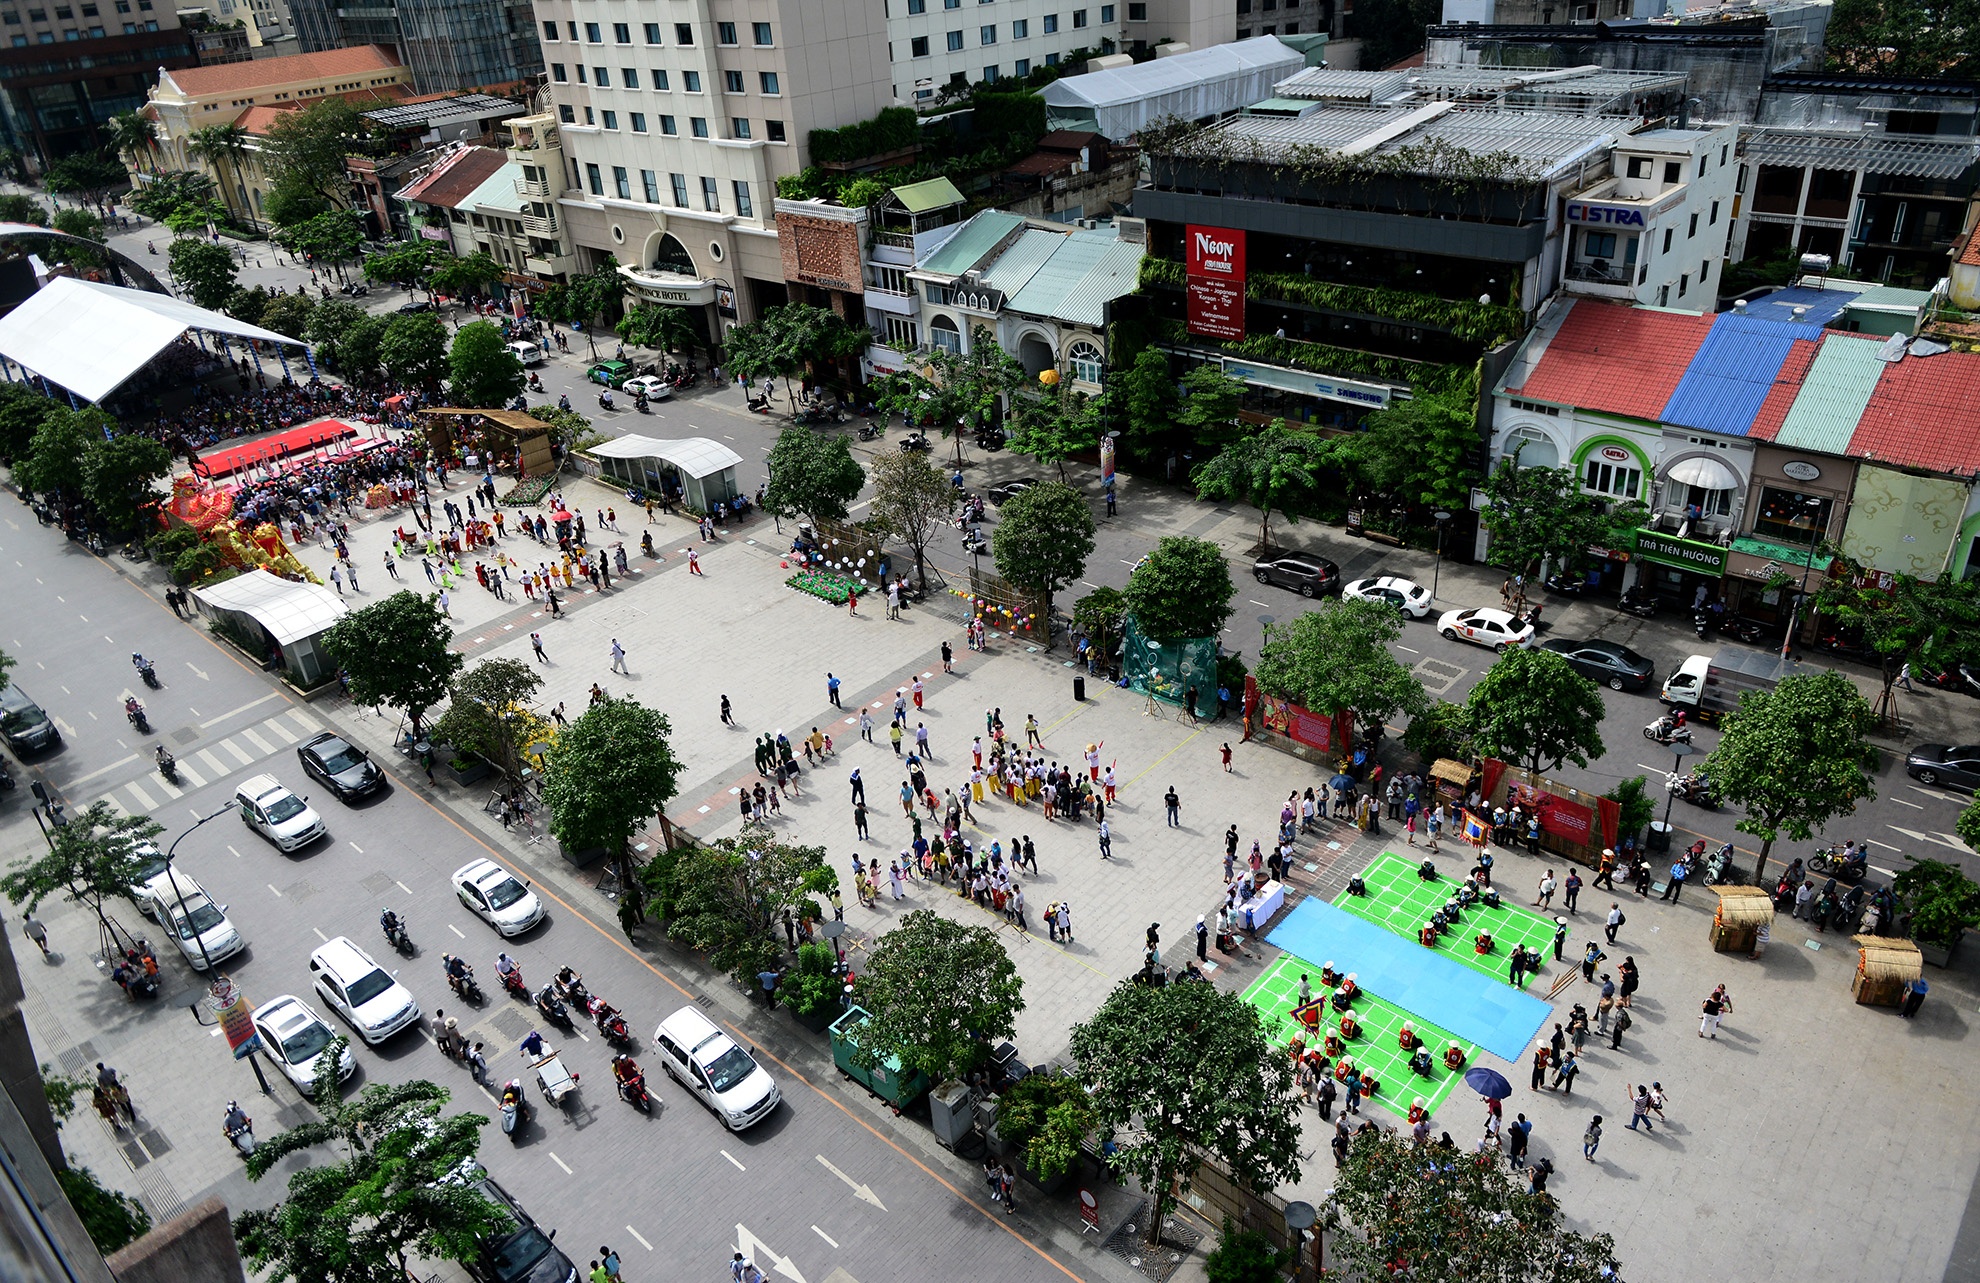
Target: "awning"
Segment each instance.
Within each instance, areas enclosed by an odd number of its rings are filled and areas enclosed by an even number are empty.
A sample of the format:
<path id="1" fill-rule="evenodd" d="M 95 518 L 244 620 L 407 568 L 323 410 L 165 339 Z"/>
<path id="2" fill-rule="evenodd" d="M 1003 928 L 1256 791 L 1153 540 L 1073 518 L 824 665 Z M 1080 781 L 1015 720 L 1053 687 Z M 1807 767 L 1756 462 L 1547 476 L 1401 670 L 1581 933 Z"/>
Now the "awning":
<path id="1" fill-rule="evenodd" d="M 658 458 L 696 479 L 715 475 L 742 462 L 741 457 L 725 446 L 707 438 L 691 438 L 672 440 L 655 439 L 637 435 L 625 435 L 591 446 L 584 452 L 597 457 L 621 459 Z"/>
<path id="2" fill-rule="evenodd" d="M 240 612 L 254 618 L 282 647 L 322 632 L 341 620 L 348 611 L 343 599 L 323 585 L 288 581 L 265 570 L 255 569 L 211 587 L 193 589 L 194 598 L 217 609 Z"/>
<path id="3" fill-rule="evenodd" d="M 1667 474 L 1670 481 L 1709 490 L 1731 490 L 1739 487 L 1737 475 L 1721 461 L 1709 457 L 1697 456 L 1681 460 L 1672 466 Z"/>

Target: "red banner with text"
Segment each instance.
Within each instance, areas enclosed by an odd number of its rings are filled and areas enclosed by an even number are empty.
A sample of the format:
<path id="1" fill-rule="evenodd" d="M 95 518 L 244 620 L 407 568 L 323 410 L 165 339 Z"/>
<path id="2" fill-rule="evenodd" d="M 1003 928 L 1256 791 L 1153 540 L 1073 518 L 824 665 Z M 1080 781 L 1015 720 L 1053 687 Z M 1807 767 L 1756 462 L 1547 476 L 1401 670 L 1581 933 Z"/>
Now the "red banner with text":
<path id="1" fill-rule="evenodd" d="M 1213 338 L 1237 340 L 1245 336 L 1245 295 L 1243 286 L 1222 280 L 1190 276 L 1186 280 L 1187 302 L 1187 329 L 1189 333 Z"/>

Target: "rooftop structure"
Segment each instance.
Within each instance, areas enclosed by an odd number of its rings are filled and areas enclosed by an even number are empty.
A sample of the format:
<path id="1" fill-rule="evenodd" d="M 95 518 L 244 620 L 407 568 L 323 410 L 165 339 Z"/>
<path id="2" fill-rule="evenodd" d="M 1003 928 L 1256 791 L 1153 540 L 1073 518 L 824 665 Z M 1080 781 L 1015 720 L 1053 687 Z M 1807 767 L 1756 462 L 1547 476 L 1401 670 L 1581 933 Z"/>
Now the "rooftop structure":
<path id="1" fill-rule="evenodd" d="M 1125 141 L 1153 122 L 1173 117 L 1188 120 L 1216 119 L 1270 95 L 1274 83 L 1304 66 L 1304 56 L 1273 37 L 1265 36 L 1154 60 L 1131 67 L 1091 72 L 1054 81 L 1042 90 L 1049 128 L 1100 132 L 1112 141 Z"/>

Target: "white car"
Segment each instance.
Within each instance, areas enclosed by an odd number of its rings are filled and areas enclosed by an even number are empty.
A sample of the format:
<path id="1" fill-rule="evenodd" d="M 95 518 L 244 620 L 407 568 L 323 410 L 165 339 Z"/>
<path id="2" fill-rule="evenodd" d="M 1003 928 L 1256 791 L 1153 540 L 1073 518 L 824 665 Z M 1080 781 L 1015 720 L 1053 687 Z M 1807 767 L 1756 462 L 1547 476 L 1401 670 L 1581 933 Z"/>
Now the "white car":
<path id="1" fill-rule="evenodd" d="M 1488 608 L 1446 611 L 1438 620 L 1437 629 L 1446 639 L 1467 641 L 1492 648 L 1502 653 L 1508 649 L 1529 646 L 1534 633 L 1533 626 L 1500 609 Z"/>
<path id="2" fill-rule="evenodd" d="M 505 937 L 517 936 L 535 926 L 545 917 L 541 900 L 526 885 L 497 863 L 484 858 L 475 860 L 453 872 L 451 880 L 462 903 Z"/>
<path id="3" fill-rule="evenodd" d="M 506 344 L 505 349 L 519 360 L 525 367 L 540 364 L 544 361 L 544 352 L 540 346 L 527 340 L 516 340 Z"/>
<path id="4" fill-rule="evenodd" d="M 244 823 L 271 841 L 279 850 L 288 853 L 309 845 L 328 833 L 319 814 L 307 805 L 307 799 L 296 795 L 284 786 L 271 774 L 262 774 L 247 779 L 237 786 L 235 797 Z"/>
<path id="5" fill-rule="evenodd" d="M 412 994 L 391 974 L 379 967 L 358 945 L 342 935 L 319 947 L 311 956 L 309 966 L 316 992 L 367 1044 L 376 1045 L 416 1022 L 422 1013 Z"/>
<path id="6" fill-rule="evenodd" d="M 313 1093 L 316 1072 L 323 1055 L 336 1036 L 328 1024 L 300 999 L 292 995 L 283 995 L 263 1004 L 252 1013 L 252 1020 L 267 1054 L 288 1078 L 307 1095 Z M 339 1057 L 337 1076 L 340 1081 L 349 1077 L 357 1065 L 347 1041 Z"/>
<path id="7" fill-rule="evenodd" d="M 153 916 L 162 924 L 193 968 L 201 972 L 240 952 L 247 943 L 226 915 L 226 906 L 218 904 L 185 872 L 174 870 L 161 883 L 153 903 Z"/>
<path id="8" fill-rule="evenodd" d="M 1391 577 L 1376 577 L 1353 581 L 1344 586 L 1341 593 L 1344 599 L 1376 601 L 1393 606 L 1411 618 L 1422 619 L 1428 615 L 1432 607 L 1431 590 L 1406 579 Z"/>
<path id="9" fill-rule="evenodd" d="M 622 387 L 623 392 L 630 397 L 635 397 L 643 390 L 650 400 L 663 400 L 671 398 L 673 389 L 671 384 L 656 376 L 640 376 L 626 380 Z"/>
<path id="10" fill-rule="evenodd" d="M 739 1132 L 769 1116 L 782 1098 L 776 1084 L 749 1053 L 696 1008 L 687 1006 L 660 1023 L 655 1036 L 660 1058 L 670 1074 L 700 1100 L 733 1132 Z"/>
<path id="11" fill-rule="evenodd" d="M 129 891 L 130 897 L 142 913 L 154 919 L 159 918 L 154 902 L 161 892 L 170 894 L 165 875 L 171 870 L 163 855 L 155 845 L 147 840 L 134 843 L 132 852 L 140 864 Z"/>

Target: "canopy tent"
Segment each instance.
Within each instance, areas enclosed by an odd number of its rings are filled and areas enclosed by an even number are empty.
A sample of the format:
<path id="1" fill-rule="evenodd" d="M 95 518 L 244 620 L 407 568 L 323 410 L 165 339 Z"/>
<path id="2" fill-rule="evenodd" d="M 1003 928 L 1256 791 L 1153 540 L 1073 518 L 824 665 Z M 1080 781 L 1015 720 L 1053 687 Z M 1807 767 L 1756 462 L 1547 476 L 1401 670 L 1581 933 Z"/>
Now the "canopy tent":
<path id="1" fill-rule="evenodd" d="M 117 390 L 189 329 L 303 348 L 302 342 L 168 296 L 58 276 L 0 320 L 0 355 L 89 402 L 100 402 Z"/>
<path id="2" fill-rule="evenodd" d="M 1196 120 L 1220 117 L 1272 96 L 1274 84 L 1305 68 L 1305 56 L 1269 35 L 1182 53 L 1124 68 L 1086 73 L 1053 81 L 1040 92 L 1047 106 L 1047 128 L 1096 131 L 1116 142 L 1126 141 L 1152 122 L 1168 117 Z"/>
<path id="3" fill-rule="evenodd" d="M 282 664 L 303 687 L 313 686 L 330 674 L 330 662 L 316 646 L 320 635 L 345 616 L 347 608 L 342 598 L 322 585 L 287 580 L 257 568 L 215 585 L 195 589 L 192 595 L 206 613 L 227 618 L 250 633 L 260 632 L 281 655 Z"/>
<path id="4" fill-rule="evenodd" d="M 432 407 L 425 410 L 428 441 L 442 457 L 448 456 L 457 443 L 453 420 L 463 419 L 486 438 L 483 445 L 516 455 L 519 477 L 544 477 L 555 471 L 557 463 L 552 447 L 549 423 L 522 411 L 449 407 Z"/>
<path id="5" fill-rule="evenodd" d="M 630 485 L 679 495 L 687 506 L 701 512 L 711 511 L 715 503 L 734 499 L 738 493 L 734 470 L 742 457 L 718 442 L 704 438 L 666 440 L 628 434 L 593 446 L 585 452 L 599 461 L 603 474 Z"/>
<path id="6" fill-rule="evenodd" d="M 1735 473 L 1721 461 L 1707 457 L 1694 457 L 1681 460 L 1669 468 L 1668 478 L 1679 484 L 1710 490 L 1729 490 L 1738 488 L 1739 482 Z"/>

